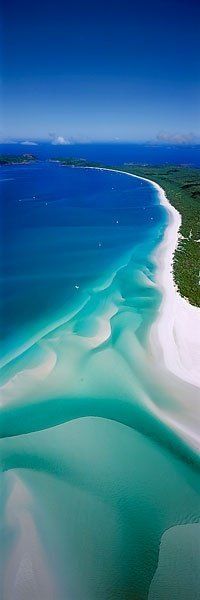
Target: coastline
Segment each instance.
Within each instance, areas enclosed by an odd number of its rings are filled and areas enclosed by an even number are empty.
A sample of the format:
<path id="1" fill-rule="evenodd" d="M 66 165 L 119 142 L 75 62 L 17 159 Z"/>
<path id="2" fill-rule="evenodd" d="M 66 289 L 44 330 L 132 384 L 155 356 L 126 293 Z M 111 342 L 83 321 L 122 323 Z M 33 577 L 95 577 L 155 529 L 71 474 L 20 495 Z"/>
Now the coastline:
<path id="1" fill-rule="evenodd" d="M 169 370 L 181 379 L 196 386 L 200 386 L 200 375 L 199 371 L 200 357 L 200 344 L 197 338 L 197 332 L 200 325 L 200 312 L 199 308 L 191 305 L 186 299 L 181 296 L 176 287 L 173 276 L 173 256 L 178 244 L 179 229 L 181 224 L 181 215 L 170 203 L 163 189 L 156 183 L 152 182 L 159 194 L 160 203 L 165 207 L 168 213 L 169 219 L 168 225 L 165 231 L 163 240 L 157 249 L 155 254 L 155 258 L 157 265 L 157 282 L 162 292 L 162 300 L 156 321 L 152 324 L 149 340 L 152 354 L 157 363 L 163 364 Z M 160 352 L 160 346 L 162 350 L 162 355 Z"/>
<path id="2" fill-rule="evenodd" d="M 165 231 L 163 240 L 156 250 L 154 257 L 157 267 L 156 282 L 162 293 L 162 298 L 157 317 L 151 328 L 149 338 L 149 348 L 152 356 L 157 365 L 164 367 L 182 380 L 195 386 L 200 387 L 200 375 L 199 371 L 200 357 L 200 343 L 197 339 L 197 332 L 200 325 L 200 311 L 198 307 L 193 306 L 184 298 L 177 291 L 173 276 L 173 256 L 178 244 L 178 236 L 181 223 L 181 215 L 170 203 L 163 188 L 153 180 L 120 170 L 100 167 L 86 167 L 96 169 L 116 172 L 147 181 L 157 190 L 160 202 L 166 209 L 169 217 L 169 221 Z"/>

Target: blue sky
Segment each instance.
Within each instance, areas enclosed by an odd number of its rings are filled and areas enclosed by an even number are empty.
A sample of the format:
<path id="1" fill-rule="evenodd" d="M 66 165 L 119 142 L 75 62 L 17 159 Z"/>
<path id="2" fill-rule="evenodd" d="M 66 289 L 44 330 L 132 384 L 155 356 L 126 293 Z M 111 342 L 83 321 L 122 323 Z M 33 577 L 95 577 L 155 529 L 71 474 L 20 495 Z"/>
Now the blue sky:
<path id="1" fill-rule="evenodd" d="M 96 140 L 125 140 L 132 141 L 153 139 L 166 140 L 193 140 L 193 135 L 200 136 L 200 118 L 198 107 L 200 98 L 198 81 L 200 44 L 199 39 L 199 9 L 197 0 L 121 1 L 94 2 L 82 1 L 37 1 L 32 2 L 12 0 L 4 4 L 3 19 L 3 87 L 2 91 L 3 109 L 3 123 L 1 129 L 1 138 L 47 138 L 61 141 L 74 139 L 79 141 Z"/>

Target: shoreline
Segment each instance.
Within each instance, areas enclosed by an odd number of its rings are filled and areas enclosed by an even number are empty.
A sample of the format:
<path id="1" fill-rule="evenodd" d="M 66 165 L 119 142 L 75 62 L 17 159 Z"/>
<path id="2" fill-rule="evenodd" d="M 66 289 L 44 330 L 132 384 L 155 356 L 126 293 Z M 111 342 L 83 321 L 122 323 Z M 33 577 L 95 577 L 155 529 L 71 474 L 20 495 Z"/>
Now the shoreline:
<path id="1" fill-rule="evenodd" d="M 163 240 L 156 249 L 154 257 L 157 266 L 156 283 L 162 294 L 162 300 L 159 308 L 157 317 L 151 326 L 149 337 L 149 346 L 152 357 L 158 366 L 164 367 L 182 380 L 195 386 L 200 387 L 200 375 L 199 371 L 200 357 L 200 344 L 197 339 L 197 332 L 200 325 L 200 312 L 199 308 L 192 305 L 177 291 L 173 276 L 173 256 L 178 244 L 178 235 L 181 223 L 181 215 L 170 203 L 163 188 L 153 180 L 121 170 L 99 167 L 86 167 L 89 168 L 116 172 L 140 179 L 151 183 L 158 193 L 160 203 L 165 207 L 168 213 L 169 221 L 164 234 Z"/>
<path id="2" fill-rule="evenodd" d="M 155 258 L 157 266 L 157 275 L 156 280 L 158 285 L 162 292 L 162 299 L 157 318 L 152 325 L 150 333 L 149 341 L 153 357 L 157 360 L 158 364 L 164 364 L 167 369 L 186 382 L 196 386 L 200 386 L 200 375 L 199 371 L 200 357 L 200 344 L 197 339 L 197 332 L 200 325 L 200 312 L 199 308 L 192 305 L 184 298 L 179 293 L 176 286 L 173 275 L 173 256 L 178 244 L 181 215 L 170 203 L 163 188 L 154 182 L 152 182 L 154 186 L 158 191 L 160 202 L 166 209 L 169 217 L 169 221 L 164 234 L 164 238 L 155 253 Z M 162 352 L 161 357 L 159 346 L 161 346 Z"/>

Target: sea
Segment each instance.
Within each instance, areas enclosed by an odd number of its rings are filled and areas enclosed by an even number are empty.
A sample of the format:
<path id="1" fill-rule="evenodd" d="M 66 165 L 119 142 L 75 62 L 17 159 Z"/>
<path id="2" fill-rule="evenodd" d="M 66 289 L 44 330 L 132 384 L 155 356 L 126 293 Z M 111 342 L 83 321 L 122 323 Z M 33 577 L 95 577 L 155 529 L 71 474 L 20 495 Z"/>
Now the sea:
<path id="1" fill-rule="evenodd" d="M 1 417 L 2 497 L 1 508 L 3 567 L 2 584 L 3 598 L 18 600 L 174 600 L 195 600 L 198 596 L 199 476 L 196 455 L 182 433 L 181 424 L 186 417 L 193 388 L 154 363 L 149 344 L 150 328 L 158 315 L 163 293 L 158 286 L 156 253 L 168 225 L 168 213 L 160 203 L 158 192 L 149 182 L 113 171 L 64 167 L 48 158 L 73 156 L 115 165 L 130 162 L 154 164 L 166 163 L 199 165 L 199 148 L 122 145 L 97 145 L 57 146 L 42 144 L 32 146 L 5 145 L 0 151 L 4 154 L 31 152 L 40 159 L 35 163 L 0 167 L 2 240 L 1 249 Z"/>
<path id="2" fill-rule="evenodd" d="M 155 143 L 157 144 L 148 143 L 144 144 L 122 143 L 118 142 L 108 143 L 90 143 L 58 145 L 40 141 L 31 145 L 27 142 L 17 143 L 0 143 L 0 154 L 18 155 L 24 153 L 31 153 L 42 160 L 56 157 L 61 158 L 65 157 L 84 158 L 88 160 L 102 162 L 107 165 L 119 165 L 128 162 L 133 162 L 137 164 L 148 164 L 152 165 L 167 164 L 187 165 L 200 167 L 200 144 L 190 145 L 185 144 L 171 145 Z"/>

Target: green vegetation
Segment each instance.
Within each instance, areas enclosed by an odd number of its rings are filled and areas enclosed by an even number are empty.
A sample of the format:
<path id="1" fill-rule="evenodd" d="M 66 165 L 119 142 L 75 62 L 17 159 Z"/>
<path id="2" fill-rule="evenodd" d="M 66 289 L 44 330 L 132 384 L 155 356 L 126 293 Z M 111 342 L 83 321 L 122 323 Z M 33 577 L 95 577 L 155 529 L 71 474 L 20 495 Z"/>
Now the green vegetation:
<path id="1" fill-rule="evenodd" d="M 170 202 L 179 212 L 182 218 L 182 224 L 180 228 L 180 237 L 178 245 L 174 255 L 173 267 L 174 275 L 174 280 L 181 295 L 189 300 L 192 305 L 200 306 L 200 287 L 199 283 L 200 263 L 200 169 L 196 168 L 181 166 L 143 166 L 132 164 L 127 164 L 120 167 L 123 170 L 144 177 L 151 179 L 159 184 L 165 190 L 167 197 Z"/>
<path id="2" fill-rule="evenodd" d="M 16 156 L 14 155 L 0 155 L 0 165 L 4 165 L 21 164 L 25 164 L 31 161 L 35 161 L 36 159 L 36 157 L 34 155 L 30 154 L 24 154 Z"/>
<path id="3" fill-rule="evenodd" d="M 61 159 L 57 159 L 56 163 L 57 162 L 58 162 L 64 166 L 83 167 L 96 167 L 100 168 L 104 166 L 106 166 L 97 162 L 87 161 L 86 159 L 80 158 L 74 158 L 68 157 L 70 158 Z"/>

